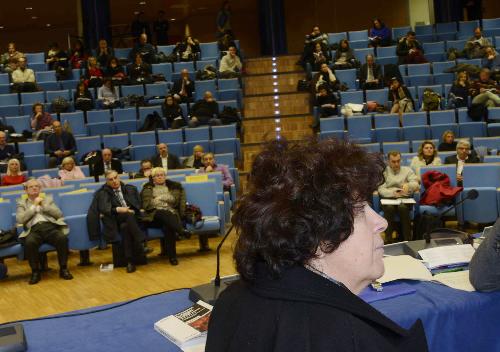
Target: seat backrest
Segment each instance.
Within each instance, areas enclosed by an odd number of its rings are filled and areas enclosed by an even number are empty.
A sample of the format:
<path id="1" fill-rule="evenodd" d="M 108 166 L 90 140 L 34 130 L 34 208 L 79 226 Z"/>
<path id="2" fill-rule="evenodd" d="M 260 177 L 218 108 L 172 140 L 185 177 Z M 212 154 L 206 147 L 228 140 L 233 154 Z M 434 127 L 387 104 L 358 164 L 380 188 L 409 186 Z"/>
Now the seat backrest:
<path id="1" fill-rule="evenodd" d="M 159 143 L 182 143 L 184 140 L 183 135 L 183 131 L 182 129 L 178 129 L 176 130 L 158 130 L 158 139 Z"/>
<path id="2" fill-rule="evenodd" d="M 142 145 L 156 145 L 156 136 L 155 131 L 148 131 L 144 132 L 134 132 L 130 133 L 130 138 L 131 144 L 135 146 Z"/>
<path id="3" fill-rule="evenodd" d="M 218 154 L 214 155 L 214 157 L 217 162 L 217 164 L 221 164 L 226 165 L 230 168 L 235 168 L 234 155 L 233 153 L 224 153 L 222 154 Z"/>
<path id="4" fill-rule="evenodd" d="M 440 42 L 424 43 L 423 44 L 423 48 L 426 54 L 429 53 L 444 53 L 445 51 L 445 42 L 443 41 L 438 41 Z"/>
<path id="5" fill-rule="evenodd" d="M 396 46 L 390 46 L 386 47 L 377 47 L 377 57 L 380 58 L 387 57 L 391 57 L 396 56 Z"/>
<path id="6" fill-rule="evenodd" d="M 384 88 L 384 89 L 371 90 L 367 90 L 366 93 L 366 101 L 375 101 L 379 104 L 382 105 L 386 105 L 387 100 L 388 96 L 388 88 Z"/>
<path id="7" fill-rule="evenodd" d="M 402 27 L 396 27 L 392 29 L 392 37 L 395 41 L 396 40 L 407 35 L 408 31 L 411 31 L 411 27 L 409 26 L 404 26 Z"/>
<path id="8" fill-rule="evenodd" d="M 449 33 L 456 32 L 457 30 L 457 23 L 455 22 L 448 22 L 444 23 L 436 23 L 436 33 Z"/>
<path id="9" fill-rule="evenodd" d="M 186 192 L 186 199 L 188 203 L 198 206 L 201 209 L 203 216 L 218 216 L 218 201 L 216 191 L 216 185 L 215 181 L 209 181 L 205 182 L 191 182 L 193 183 L 181 182 Z"/>
<path id="10" fill-rule="evenodd" d="M 146 84 L 146 95 L 152 97 L 163 97 L 167 95 L 168 93 L 168 84 L 165 82 L 156 82 L 158 83 Z"/>
<path id="11" fill-rule="evenodd" d="M 31 127 L 31 120 L 30 116 L 26 115 L 22 116 L 12 117 L 5 117 L 5 124 L 11 126 L 15 129 L 17 133 L 21 133 L 25 130 L 31 131 L 29 130 L 33 129 Z"/>
<path id="12" fill-rule="evenodd" d="M 445 110 L 441 111 L 430 111 L 429 116 L 430 114 L 430 123 L 431 125 L 440 124 L 452 124 L 456 123 L 456 119 L 455 112 L 454 110 Z"/>
<path id="13" fill-rule="evenodd" d="M 59 196 L 59 203 L 63 211 L 63 215 L 66 216 L 78 215 L 87 214 L 94 195 L 94 191 L 85 191 L 87 192 L 74 193 L 76 194 L 61 193 Z"/>
<path id="14" fill-rule="evenodd" d="M 219 126 L 212 126 L 211 128 L 212 138 L 213 140 L 227 138 L 236 138 L 236 124 L 229 124 L 231 125 Z"/>
<path id="15" fill-rule="evenodd" d="M 331 118 L 321 118 L 320 121 L 320 130 L 323 131 L 343 131 L 344 129 L 344 118 L 340 117 L 333 117 Z"/>
<path id="16" fill-rule="evenodd" d="M 415 28 L 415 33 L 418 35 L 429 35 L 433 34 L 434 30 L 433 25 L 416 25 Z"/>
<path id="17" fill-rule="evenodd" d="M 30 92 L 28 93 L 22 93 L 20 94 L 21 100 L 21 104 L 28 104 L 41 103 L 45 103 L 45 92 Z"/>
<path id="18" fill-rule="evenodd" d="M 87 122 L 90 123 L 95 123 L 110 122 L 111 120 L 111 115 L 109 111 L 110 110 L 89 110 L 91 111 L 87 111 Z"/>
<path id="19" fill-rule="evenodd" d="M 10 94 L 0 94 L 0 106 L 7 106 L 18 105 L 19 103 L 18 95 L 17 93 L 14 93 Z"/>
<path id="20" fill-rule="evenodd" d="M 139 126 L 142 126 L 148 114 L 152 114 L 156 111 L 160 116 L 162 116 L 162 112 L 160 104 L 156 106 L 140 107 L 139 108 Z"/>
<path id="21" fill-rule="evenodd" d="M 382 150 L 384 154 L 386 154 L 390 151 L 398 151 L 401 153 L 409 153 L 410 151 L 410 142 L 408 141 L 404 141 L 402 142 L 386 142 L 382 143 Z"/>
<path id="22" fill-rule="evenodd" d="M 202 141 L 209 140 L 210 138 L 210 131 L 208 126 L 202 126 L 204 127 L 191 128 L 185 129 L 184 134 L 185 132 L 185 139 L 187 142 L 196 141 Z"/>
<path id="23" fill-rule="evenodd" d="M 82 156 L 89 152 L 96 150 L 101 150 L 101 137 L 99 136 L 92 136 L 88 137 L 79 137 L 75 138 L 76 142 L 77 149 L 80 156 Z"/>
<path id="24" fill-rule="evenodd" d="M 172 71 L 173 71 L 171 63 L 161 63 L 157 64 L 153 64 L 152 67 L 152 73 L 155 74 L 163 74 L 166 80 L 169 81 L 172 79 Z"/>
<path id="25" fill-rule="evenodd" d="M 380 143 L 367 143 L 365 144 L 360 144 L 359 147 L 360 147 L 366 151 L 372 153 L 380 153 L 381 150 Z"/>
<path id="26" fill-rule="evenodd" d="M 371 121 L 371 117 L 367 116 L 361 117 L 349 117 L 347 121 L 349 134 L 354 138 L 359 137 L 363 138 L 367 137 L 369 138 L 371 134 L 371 128 L 372 124 Z"/>
<path id="27" fill-rule="evenodd" d="M 374 56 L 375 54 L 374 49 L 372 48 L 363 48 L 361 49 L 355 49 L 354 51 L 354 55 L 359 62 L 360 60 L 361 64 L 367 63 L 366 62 L 366 55 L 370 54 Z"/>
<path id="28" fill-rule="evenodd" d="M 121 96 L 124 97 L 128 96 L 129 95 L 137 95 L 141 96 L 145 95 L 144 88 L 144 86 L 142 85 L 133 85 L 129 86 L 123 85 L 121 87 Z"/>
<path id="29" fill-rule="evenodd" d="M 37 155 L 44 154 L 44 142 L 42 141 L 33 141 L 31 142 L 23 142 L 18 144 L 20 153 L 24 153 L 25 156 L 32 155 Z"/>
<path id="30" fill-rule="evenodd" d="M 67 120 L 71 128 L 74 135 L 86 135 L 87 133 L 87 129 L 85 125 L 84 116 L 82 111 L 78 111 L 76 112 L 68 113 L 64 113 L 60 114 L 61 119 L 61 123 L 64 124 Z"/>
<path id="31" fill-rule="evenodd" d="M 491 149 L 500 149 L 500 137 L 474 137 L 473 140 L 473 144 L 475 148 L 482 146 Z"/>
<path id="32" fill-rule="evenodd" d="M 217 42 L 209 42 L 207 43 L 200 43 L 200 47 L 201 55 L 202 59 L 213 58 L 217 58 L 219 57 L 219 53 L 218 46 Z"/>
<path id="33" fill-rule="evenodd" d="M 466 40 L 450 40 L 446 42 L 446 49 L 449 50 L 450 48 L 454 48 L 460 51 L 464 49 L 466 42 Z"/>
<path id="34" fill-rule="evenodd" d="M 345 70 L 337 70 L 335 71 L 335 75 L 338 81 L 348 84 L 346 85 L 351 89 L 356 89 L 356 69 L 347 69 Z"/>
<path id="35" fill-rule="evenodd" d="M 450 180 L 450 185 L 452 186 L 456 186 L 457 182 L 456 177 L 456 166 L 454 165 L 443 165 L 437 166 L 429 165 L 420 168 L 420 175 L 422 176 L 426 172 L 432 170 L 447 174 L 449 176 Z M 421 185 L 423 191 L 423 183 L 421 182 L 422 187 Z"/>
<path id="36" fill-rule="evenodd" d="M 363 104 L 364 102 L 363 92 L 361 91 L 346 91 L 340 93 L 342 106 L 348 103 Z"/>
<path id="37" fill-rule="evenodd" d="M 413 113 L 407 113 L 403 114 L 402 119 L 402 123 L 403 127 L 412 126 L 416 126 L 427 125 L 427 116 L 425 112 L 415 112 Z"/>
<path id="38" fill-rule="evenodd" d="M 133 161 L 128 161 L 122 162 L 122 168 L 125 173 L 136 172 L 138 172 L 140 168 L 140 160 L 135 160 Z"/>
<path id="39" fill-rule="evenodd" d="M 121 133 L 123 134 L 104 135 L 102 136 L 103 144 L 104 148 L 118 148 L 122 149 L 127 147 L 129 144 L 129 137 L 127 133 Z"/>
<path id="40" fill-rule="evenodd" d="M 399 115 L 397 114 L 378 114 L 374 115 L 375 128 L 399 127 Z"/>
<path id="41" fill-rule="evenodd" d="M 113 117 L 114 121 L 122 121 L 133 120 L 137 120 L 137 112 L 135 107 L 130 107 L 132 108 L 114 109 L 113 112 Z"/>
<path id="42" fill-rule="evenodd" d="M 347 33 L 345 32 L 341 32 L 337 33 L 328 33 L 328 40 L 330 44 L 339 43 L 341 40 L 346 39 L 347 39 Z"/>
<path id="43" fill-rule="evenodd" d="M 500 164 L 488 163 L 486 164 L 467 164 L 464 166 L 463 173 L 464 180 L 463 183 L 464 187 L 468 188 L 473 187 L 493 187 L 497 188 L 500 187 Z"/>
<path id="44" fill-rule="evenodd" d="M 15 201 L 13 200 L 5 200 L 1 202 L 0 203 L 0 230 L 7 230 L 13 227 L 14 223 L 14 219 L 12 215 L 12 209 L 13 207 L 11 202 Z"/>
<path id="45" fill-rule="evenodd" d="M 368 38 L 368 34 L 367 30 L 362 30 L 358 31 L 349 31 L 348 33 L 348 37 L 349 41 L 358 41 L 367 40 Z"/>
<path id="46" fill-rule="evenodd" d="M 444 70 L 454 67 L 456 65 L 455 61 L 446 61 L 444 62 L 433 62 L 432 64 L 433 72 L 434 74 L 438 74 L 443 73 Z"/>

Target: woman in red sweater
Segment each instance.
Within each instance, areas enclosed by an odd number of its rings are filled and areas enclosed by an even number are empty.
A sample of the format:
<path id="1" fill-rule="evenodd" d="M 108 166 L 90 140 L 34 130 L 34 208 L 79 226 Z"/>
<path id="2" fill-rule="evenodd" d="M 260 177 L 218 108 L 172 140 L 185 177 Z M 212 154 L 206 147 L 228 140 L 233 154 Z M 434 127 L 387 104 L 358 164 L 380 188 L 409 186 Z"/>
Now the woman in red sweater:
<path id="1" fill-rule="evenodd" d="M 10 159 L 8 162 L 7 172 L 1 179 L 1 186 L 7 186 L 21 184 L 27 181 L 26 176 L 21 172 L 21 168 L 20 163 L 18 159 Z"/>

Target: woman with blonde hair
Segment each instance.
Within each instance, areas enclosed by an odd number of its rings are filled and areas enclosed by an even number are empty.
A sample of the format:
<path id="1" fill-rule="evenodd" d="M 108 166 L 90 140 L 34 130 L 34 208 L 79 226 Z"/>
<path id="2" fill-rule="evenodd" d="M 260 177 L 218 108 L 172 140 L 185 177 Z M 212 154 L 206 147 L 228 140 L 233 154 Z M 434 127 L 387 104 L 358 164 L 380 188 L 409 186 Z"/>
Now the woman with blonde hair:
<path id="1" fill-rule="evenodd" d="M 6 174 L 2 176 L 1 183 L 2 186 L 7 186 L 21 184 L 27 181 L 27 177 L 22 173 L 20 163 L 18 159 L 13 158 L 8 161 L 7 169 Z"/>
<path id="2" fill-rule="evenodd" d="M 446 130 L 442 135 L 441 142 L 438 147 L 438 151 L 455 151 L 457 146 L 457 142 L 455 139 L 455 135 L 453 131 L 451 130 Z"/>
<path id="3" fill-rule="evenodd" d="M 72 157 L 68 156 L 63 159 L 61 165 L 61 170 L 59 170 L 59 176 L 61 180 L 68 180 L 81 179 L 85 178 L 85 176 L 79 167 L 75 165 L 75 161 Z"/>
<path id="4" fill-rule="evenodd" d="M 410 167 L 414 170 L 417 175 L 421 174 L 420 173 L 420 168 L 424 166 L 431 165 L 437 166 L 438 165 L 442 165 L 442 161 L 438 155 L 438 152 L 433 142 L 429 140 L 423 141 L 418 150 L 418 155 L 414 157 L 411 161 Z"/>

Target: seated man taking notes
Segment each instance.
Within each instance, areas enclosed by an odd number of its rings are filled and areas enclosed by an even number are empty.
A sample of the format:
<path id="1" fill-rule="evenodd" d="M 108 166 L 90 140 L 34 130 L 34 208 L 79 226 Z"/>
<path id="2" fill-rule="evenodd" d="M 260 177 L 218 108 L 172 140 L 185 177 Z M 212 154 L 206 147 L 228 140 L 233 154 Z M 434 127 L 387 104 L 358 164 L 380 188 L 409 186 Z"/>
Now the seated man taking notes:
<path id="1" fill-rule="evenodd" d="M 401 166 L 401 153 L 398 151 L 390 151 L 388 154 L 388 165 L 383 173 L 385 181 L 378 189 L 378 193 L 382 199 L 386 198 L 399 199 L 411 198 L 414 192 L 419 190 L 419 180 L 417 176 L 410 167 Z M 392 243 L 392 234 L 395 226 L 395 215 L 398 214 L 401 225 L 401 230 L 404 240 L 411 240 L 411 223 L 410 218 L 411 202 L 402 202 L 399 204 L 386 204 L 382 201 L 382 208 L 384 212 L 384 216 L 388 223 L 386 231 L 386 243 Z M 401 235 L 399 232 L 397 240 L 401 240 Z"/>

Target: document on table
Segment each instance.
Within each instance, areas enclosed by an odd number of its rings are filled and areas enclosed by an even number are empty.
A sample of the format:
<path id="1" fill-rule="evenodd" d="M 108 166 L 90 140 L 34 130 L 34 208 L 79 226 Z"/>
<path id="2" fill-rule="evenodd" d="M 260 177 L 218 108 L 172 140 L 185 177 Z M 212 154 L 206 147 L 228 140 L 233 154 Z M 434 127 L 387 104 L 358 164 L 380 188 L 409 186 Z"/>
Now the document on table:
<path id="1" fill-rule="evenodd" d="M 455 245 L 436 247 L 425 249 L 418 251 L 419 254 L 429 269 L 434 269 L 440 267 L 457 264 L 465 263 L 469 263 L 473 255 L 475 250 L 471 245 L 467 244 L 460 245 Z"/>
<path id="2" fill-rule="evenodd" d="M 469 270 L 461 270 L 463 271 L 450 272 L 446 272 L 435 275 L 432 280 L 450 287 L 460 290 L 471 292 L 476 291 L 470 282 L 469 277 Z"/>
<path id="3" fill-rule="evenodd" d="M 376 280 L 381 283 L 385 283 L 401 279 L 405 279 L 425 281 L 429 281 L 433 279 L 432 275 L 430 272 L 422 262 L 408 255 L 400 255 L 396 256 L 388 256 L 383 258 L 385 269 L 384 275 L 380 279 Z"/>
<path id="4" fill-rule="evenodd" d="M 415 199 L 411 198 L 402 198 L 392 199 L 382 198 L 380 201 L 382 205 L 391 205 L 410 204 L 416 204 L 416 203 Z"/>

